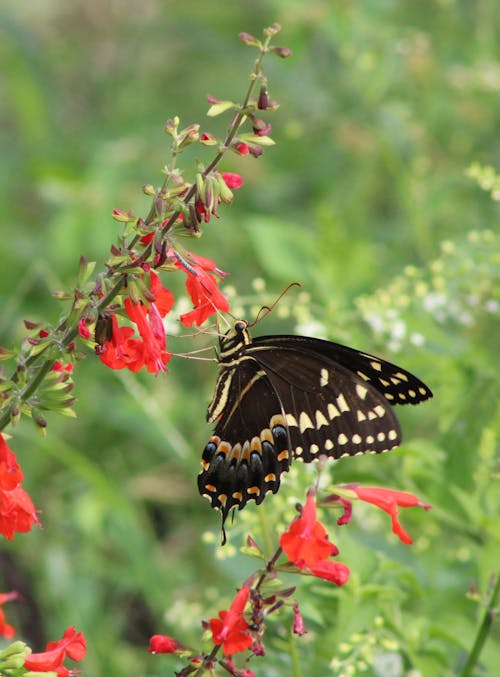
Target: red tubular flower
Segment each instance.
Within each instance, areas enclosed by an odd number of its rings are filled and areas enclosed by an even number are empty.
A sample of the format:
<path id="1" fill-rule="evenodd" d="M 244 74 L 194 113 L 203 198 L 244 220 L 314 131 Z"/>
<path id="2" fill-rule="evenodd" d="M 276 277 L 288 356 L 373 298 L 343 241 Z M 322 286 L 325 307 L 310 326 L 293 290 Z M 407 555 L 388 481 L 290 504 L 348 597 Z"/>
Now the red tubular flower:
<path id="1" fill-rule="evenodd" d="M 5 616 L 3 609 L 0 609 L 0 636 L 6 639 L 10 639 L 15 636 L 16 632 L 15 628 L 6 621 Z"/>
<path id="2" fill-rule="evenodd" d="M 225 655 L 229 656 L 245 650 L 249 648 L 253 642 L 253 638 L 248 631 L 249 626 L 243 615 L 244 610 L 248 600 L 250 592 L 249 587 L 243 586 L 236 595 L 230 607 L 229 611 L 219 611 L 219 618 L 210 619 L 209 624 L 212 634 L 214 644 L 223 646 L 223 651 Z"/>
<path id="3" fill-rule="evenodd" d="M 225 312 L 229 311 L 229 303 L 217 286 L 217 281 L 214 275 L 223 276 L 227 274 L 216 267 L 215 263 L 210 259 L 189 253 L 189 259 L 196 263 L 187 267 L 178 259 L 175 266 L 187 273 L 186 287 L 195 308 L 191 311 L 180 316 L 181 323 L 187 327 L 192 326 L 195 322 L 198 327 L 219 310 Z"/>
<path id="4" fill-rule="evenodd" d="M 392 524 L 392 530 L 400 539 L 404 544 L 411 544 L 412 540 L 408 533 L 404 530 L 397 517 L 399 507 L 410 507 L 419 506 L 427 510 L 432 507 L 422 502 L 413 494 L 406 492 L 378 487 L 362 487 L 355 484 L 351 484 L 347 487 L 352 490 L 359 499 L 377 506 L 386 512 L 391 516 Z"/>
<path id="5" fill-rule="evenodd" d="M 315 576 L 331 581 L 338 585 L 342 585 L 346 583 L 349 577 L 349 570 L 345 564 L 328 560 L 329 556 L 338 555 L 338 550 L 334 544 L 330 542 L 325 527 L 316 518 L 317 513 L 314 493 L 310 492 L 300 517 L 293 521 L 288 531 L 280 537 L 280 546 L 289 559 L 300 569 L 307 570 Z"/>
<path id="6" fill-rule="evenodd" d="M 79 322 L 78 325 L 78 333 L 82 338 L 86 339 L 90 339 L 91 335 L 91 333 L 87 326 L 88 322 L 88 318 L 82 317 Z"/>
<path id="7" fill-rule="evenodd" d="M 148 652 L 155 654 L 158 653 L 173 653 L 183 646 L 174 639 L 166 635 L 156 634 L 151 637 Z"/>
<path id="8" fill-rule="evenodd" d="M 2 434 L 0 432 L 0 490 L 11 490 L 23 481 L 23 474 L 19 465 L 17 462 L 16 456 L 8 446 Z"/>
<path id="9" fill-rule="evenodd" d="M 239 188 L 243 184 L 243 180 L 241 176 L 235 173 L 225 172 L 220 172 L 220 174 L 227 186 L 231 189 L 235 189 Z"/>
<path id="10" fill-rule="evenodd" d="M 16 634 L 16 630 L 13 626 L 6 622 L 4 610 L 0 608 L 0 636 L 1 636 L 7 639 L 11 638 Z M 13 591 L 6 593 L 0 593 L 0 606 L 10 601 L 14 600 L 19 599 L 19 593 L 15 591 Z"/>
<path id="11" fill-rule="evenodd" d="M 309 567 L 312 574 L 317 577 L 334 583 L 339 586 L 346 584 L 348 581 L 350 573 L 349 569 L 344 563 L 328 560 L 323 560 Z"/>
<path id="12" fill-rule="evenodd" d="M 335 545 L 329 541 L 327 532 L 323 525 L 316 518 L 316 506 L 314 494 L 310 493 L 300 516 L 291 525 L 288 531 L 283 534 L 280 539 L 280 546 L 291 562 L 295 563 L 300 568 L 316 564 L 332 555 L 336 555 L 338 551 Z"/>
<path id="13" fill-rule="evenodd" d="M 77 662 L 83 659 L 86 653 L 86 640 L 82 632 L 76 632 L 75 627 L 70 627 L 65 630 L 63 637 L 57 641 L 48 642 L 45 652 L 28 654 L 25 659 L 24 664 L 25 669 L 35 672 L 51 672 L 55 671 L 59 677 L 65 677 L 72 673 L 62 665 L 67 656 Z"/>
<path id="14" fill-rule="evenodd" d="M 33 524 L 41 526 L 34 506 L 28 493 L 19 485 L 12 490 L 8 491 L 0 491 L 0 531 L 7 539 L 11 540 L 16 532 L 25 533 L 31 530 Z"/>
<path id="15" fill-rule="evenodd" d="M 239 154 L 244 155 L 248 154 L 250 151 L 249 152 L 249 147 L 246 143 L 242 142 L 236 142 L 233 147 Z"/>
<path id="16" fill-rule="evenodd" d="M 0 532 L 9 540 L 13 538 L 16 532 L 29 532 L 34 524 L 40 524 L 35 508 L 28 494 L 21 486 L 23 475 L 15 456 L 0 433 Z"/>

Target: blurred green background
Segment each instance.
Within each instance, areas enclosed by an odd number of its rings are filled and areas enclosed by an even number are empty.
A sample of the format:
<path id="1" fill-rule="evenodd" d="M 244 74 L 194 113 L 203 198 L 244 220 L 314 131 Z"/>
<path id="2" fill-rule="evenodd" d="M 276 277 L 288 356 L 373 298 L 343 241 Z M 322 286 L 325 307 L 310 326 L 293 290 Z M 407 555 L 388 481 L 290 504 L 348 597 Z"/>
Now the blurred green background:
<path id="1" fill-rule="evenodd" d="M 323 517 L 353 576 L 345 589 L 291 576 L 310 633 L 299 640 L 290 636 L 291 611 L 270 617 L 265 656 L 250 663 L 259 676 L 324 674 L 411 677 L 457 674 L 476 633 L 490 579 L 500 563 L 498 437 L 500 433 L 498 361 L 500 300 L 498 206 L 486 177 L 479 182 L 466 173 L 472 163 L 499 166 L 500 14 L 497 0 L 263 1 L 210 2 L 126 1 L 3 0 L 0 10 L 0 221 L 3 264 L 0 268 L 0 345 L 13 346 L 23 338 L 23 319 L 55 322 L 62 311 L 50 292 L 74 286 L 80 254 L 101 264 L 120 229 L 110 216 L 113 208 L 134 209 L 145 216 L 149 205 L 139 188 L 145 183 L 159 184 L 169 151 L 163 123 L 174 115 L 221 134 L 228 119 L 206 120 L 206 94 L 241 101 L 255 53 L 236 39 L 240 30 L 256 34 L 276 20 L 284 27 L 277 43 L 293 49 L 293 59 L 266 61 L 271 97 L 282 105 L 270 118 L 276 145 L 260 159 L 228 157 L 221 169 L 238 172 L 246 179 L 231 208 L 223 208 L 191 250 L 214 259 L 236 289 L 235 306 L 252 319 L 258 307 L 273 300 L 292 280 L 301 283 L 253 333 L 315 332 L 386 357 L 416 372 L 436 393 L 433 401 L 400 414 L 406 438 L 401 449 L 384 457 L 344 459 L 332 470 L 333 481 L 359 481 L 413 491 L 433 506 L 433 511 L 407 510 L 402 519 L 416 541 L 407 548 L 390 535 L 389 519 L 374 508 L 356 508 L 354 523 L 338 530 L 332 512 Z M 200 621 L 227 607 L 235 589 L 259 564 L 237 552 L 244 534 L 275 541 L 315 474 L 299 463 L 285 479 L 279 495 L 237 514 L 226 550 L 218 548 L 219 518 L 195 490 L 200 454 L 210 432 L 204 418 L 217 370 L 212 363 L 173 359 L 168 376 L 155 377 L 108 371 L 91 354 L 75 368 L 78 420 L 51 418 L 45 440 L 26 419 L 13 433 L 12 445 L 25 473 L 25 484 L 41 514 L 43 528 L 4 543 L 0 550 L 2 589 L 18 588 L 25 600 L 7 607 L 7 614 L 36 652 L 71 624 L 85 632 L 90 646 L 83 668 L 86 676 L 160 677 L 181 667 L 172 657 L 146 654 L 148 636 L 161 631 L 202 649 Z M 499 626 L 491 633 L 475 675 L 495 675 L 500 664 Z M 171 337 L 168 346 L 175 351 L 200 347 L 203 342 Z M 178 297 L 184 296 L 182 275 L 166 280 Z"/>

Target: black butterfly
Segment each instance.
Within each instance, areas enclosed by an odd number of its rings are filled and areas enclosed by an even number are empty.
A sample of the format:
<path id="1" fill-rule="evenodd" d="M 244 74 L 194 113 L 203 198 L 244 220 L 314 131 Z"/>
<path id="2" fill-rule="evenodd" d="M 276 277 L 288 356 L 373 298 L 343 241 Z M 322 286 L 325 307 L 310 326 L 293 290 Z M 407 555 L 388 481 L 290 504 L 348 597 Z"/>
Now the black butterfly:
<path id="1" fill-rule="evenodd" d="M 290 335 L 263 336 L 251 339 L 246 321 L 237 321 L 233 330 L 221 337 L 218 360 L 221 367 L 212 401 L 208 407 L 207 421 L 216 424 L 214 432 L 203 452 L 198 483 L 200 494 L 208 496 L 212 506 L 221 510 L 224 522 L 232 507 L 243 508 L 250 499 L 260 504 L 268 491 L 278 492 L 281 474 L 289 469 L 293 457 L 309 462 L 323 453 L 334 458 L 368 452 L 380 453 L 398 446 L 401 441 L 400 426 L 391 406 L 397 404 L 416 404 L 433 396 L 431 390 L 418 378 L 401 368 L 372 355 L 338 344 L 314 338 Z"/>

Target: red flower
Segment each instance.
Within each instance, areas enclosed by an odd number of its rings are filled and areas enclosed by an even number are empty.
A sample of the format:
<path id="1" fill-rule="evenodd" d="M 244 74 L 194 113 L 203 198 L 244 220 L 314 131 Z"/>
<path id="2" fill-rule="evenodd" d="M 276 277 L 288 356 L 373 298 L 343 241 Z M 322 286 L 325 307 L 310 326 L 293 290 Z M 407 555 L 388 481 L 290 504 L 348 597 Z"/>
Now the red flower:
<path id="1" fill-rule="evenodd" d="M 223 651 L 225 655 L 231 655 L 245 650 L 249 648 L 253 642 L 253 638 L 248 631 L 249 626 L 243 615 L 244 609 L 249 597 L 250 589 L 244 585 L 237 593 L 231 605 L 229 611 L 219 611 L 219 618 L 210 619 L 209 624 L 212 634 L 214 644 L 219 645 L 223 645 Z"/>
<path id="2" fill-rule="evenodd" d="M 14 627 L 6 622 L 4 610 L 0 608 L 0 635 L 5 638 L 8 639 L 12 638 L 16 632 Z M 12 591 L 8 593 L 0 593 L 0 606 L 10 601 L 14 600 L 19 599 L 19 595 L 16 591 Z"/>
<path id="3" fill-rule="evenodd" d="M 19 465 L 17 462 L 16 456 L 8 446 L 2 434 L 0 432 L 0 490 L 11 490 L 23 481 L 23 474 Z"/>
<path id="4" fill-rule="evenodd" d="M 78 333 L 82 338 L 86 339 L 90 339 L 91 335 L 91 333 L 87 325 L 88 325 L 89 321 L 87 318 L 83 317 L 79 320 L 78 327 Z"/>
<path id="5" fill-rule="evenodd" d="M 362 487 L 355 484 L 350 484 L 345 486 L 354 492 L 359 499 L 377 506 L 389 514 L 392 520 L 392 530 L 400 539 L 404 543 L 411 544 L 412 540 L 398 520 L 398 507 L 410 507 L 419 506 L 427 510 L 432 507 L 422 502 L 413 494 L 406 492 L 378 487 Z"/>
<path id="6" fill-rule="evenodd" d="M 150 642 L 148 652 L 155 654 L 158 653 L 173 653 L 183 646 L 176 640 L 166 635 L 156 634 L 150 638 Z"/>
<path id="7" fill-rule="evenodd" d="M 28 494 L 21 486 L 23 475 L 15 456 L 6 443 L 2 435 L 0 433 L 0 532 L 9 540 L 13 538 L 16 532 L 29 532 L 34 524 L 40 524 L 35 508 Z"/>
<path id="8" fill-rule="evenodd" d="M 162 319 L 172 308 L 174 300 L 172 293 L 161 285 L 160 279 L 154 272 L 150 270 L 150 290 L 155 300 L 146 305 L 142 303 L 134 303 L 129 299 L 125 300 L 124 307 L 128 317 L 136 326 L 141 339 L 133 338 L 134 330 L 130 327 L 119 327 L 115 313 L 110 313 L 111 325 L 111 337 L 104 340 L 99 355 L 102 362 L 111 368 L 116 369 L 126 368 L 137 373 L 144 365 L 149 373 L 155 373 L 164 370 L 171 356 L 166 350 L 166 337 Z"/>
<path id="9" fill-rule="evenodd" d="M 312 574 L 317 577 L 334 583 L 339 586 L 346 584 L 348 581 L 350 572 L 348 567 L 343 563 L 330 560 L 324 560 L 310 566 L 309 568 Z"/>
<path id="10" fill-rule="evenodd" d="M 338 553 L 336 546 L 328 540 L 328 535 L 324 527 L 316 518 L 316 506 L 314 494 L 309 492 L 306 503 L 299 518 L 293 521 L 288 531 L 283 534 L 280 539 L 280 546 L 291 561 L 301 568 L 314 564 Z"/>
<path id="11" fill-rule="evenodd" d="M 0 492 L 0 531 L 7 539 L 11 540 L 16 532 L 25 533 L 31 530 L 33 524 L 41 526 L 34 506 L 28 493 L 19 485 L 12 490 Z"/>
<path id="12" fill-rule="evenodd" d="M 55 361 L 52 367 L 52 371 L 71 373 L 74 369 L 74 365 L 72 364 L 65 364 L 59 361 Z"/>
<path id="13" fill-rule="evenodd" d="M 68 657 L 78 662 L 85 656 L 86 650 L 86 641 L 82 632 L 77 633 L 74 627 L 70 627 L 66 629 L 61 640 L 49 642 L 46 647 L 46 651 L 39 653 L 33 653 L 26 656 L 24 663 L 25 668 L 34 672 L 48 672 L 55 671 L 59 677 L 66 677 L 72 673 L 63 664 L 64 660 Z"/>
<path id="14" fill-rule="evenodd" d="M 227 274 L 217 268 L 214 262 L 210 259 L 190 253 L 188 258 L 194 263 L 188 267 L 178 259 L 176 265 L 180 269 L 184 270 L 187 274 L 186 288 L 195 307 L 193 310 L 180 316 L 181 323 L 187 327 L 192 326 L 195 322 L 198 327 L 209 317 L 220 310 L 226 313 L 229 309 L 229 303 L 217 286 L 217 281 L 214 275 L 223 276 Z"/>
<path id="15" fill-rule="evenodd" d="M 248 154 L 250 152 L 249 147 L 246 143 L 240 142 L 238 142 L 234 144 L 234 148 L 239 154 L 244 155 Z"/>
<path id="16" fill-rule="evenodd" d="M 243 184 L 243 180 L 241 176 L 235 173 L 225 172 L 220 172 L 220 174 L 227 186 L 231 189 L 235 189 L 239 188 Z"/>
<path id="17" fill-rule="evenodd" d="M 301 570 L 308 570 L 315 576 L 326 579 L 339 585 L 345 584 L 349 576 L 349 570 L 344 564 L 327 560 L 328 557 L 338 554 L 338 550 L 334 544 L 330 542 L 325 527 L 316 518 L 316 506 L 314 492 L 309 492 L 306 503 L 300 516 L 292 522 L 290 528 L 280 537 L 280 546 L 290 560 Z"/>

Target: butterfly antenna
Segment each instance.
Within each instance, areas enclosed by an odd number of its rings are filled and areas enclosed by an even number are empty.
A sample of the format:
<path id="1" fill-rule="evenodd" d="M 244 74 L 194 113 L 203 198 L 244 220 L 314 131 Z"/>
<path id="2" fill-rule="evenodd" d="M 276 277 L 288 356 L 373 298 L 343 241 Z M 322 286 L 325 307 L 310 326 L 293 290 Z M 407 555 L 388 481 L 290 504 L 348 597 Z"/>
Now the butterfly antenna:
<path id="1" fill-rule="evenodd" d="M 254 326 L 269 314 L 270 314 L 275 307 L 289 290 L 293 287 L 301 287 L 300 283 L 296 282 L 292 282 L 286 287 L 272 304 L 271 306 L 264 305 L 260 309 L 254 321 L 247 326 L 252 327 Z"/>

